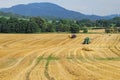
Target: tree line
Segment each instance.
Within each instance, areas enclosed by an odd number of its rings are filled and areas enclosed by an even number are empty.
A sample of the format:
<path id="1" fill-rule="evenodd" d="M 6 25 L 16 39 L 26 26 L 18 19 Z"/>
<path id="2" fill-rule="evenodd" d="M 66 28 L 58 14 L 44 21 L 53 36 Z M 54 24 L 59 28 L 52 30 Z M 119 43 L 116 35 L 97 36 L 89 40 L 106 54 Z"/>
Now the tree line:
<path id="1" fill-rule="evenodd" d="M 88 19 L 80 20 L 72 20 L 68 19 L 48 20 L 43 18 L 37 17 L 32 17 L 29 19 L 21 19 L 13 17 L 10 17 L 9 19 L 2 17 L 0 19 L 0 33 L 34 33 L 49 32 L 66 32 L 77 33 L 81 30 L 85 30 L 83 31 L 84 33 L 89 32 L 86 30 L 90 27 L 98 29 L 99 28 L 105 28 L 107 33 L 108 32 L 111 30 L 112 27 L 112 29 L 118 27 L 120 28 L 120 17 L 116 17 L 112 19 L 108 20 L 99 20 L 93 21 Z M 120 31 L 119 29 L 118 31 Z"/>

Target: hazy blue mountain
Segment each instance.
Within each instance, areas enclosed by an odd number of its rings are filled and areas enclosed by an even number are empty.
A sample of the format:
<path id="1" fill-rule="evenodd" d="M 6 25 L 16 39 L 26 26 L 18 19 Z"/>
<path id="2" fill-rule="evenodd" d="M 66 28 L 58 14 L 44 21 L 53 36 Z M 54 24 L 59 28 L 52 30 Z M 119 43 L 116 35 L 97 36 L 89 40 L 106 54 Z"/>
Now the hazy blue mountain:
<path id="1" fill-rule="evenodd" d="M 7 12 L 11 12 L 13 13 L 22 15 L 27 16 L 34 16 L 49 17 L 63 18 L 78 19 L 90 19 L 94 20 L 99 19 L 107 19 L 111 18 L 110 16 L 100 17 L 102 16 L 92 15 L 86 15 L 79 12 L 75 12 L 75 11 L 68 10 L 62 7 L 55 4 L 49 3 L 30 3 L 32 4 L 23 5 L 25 4 L 18 5 L 8 8 L 4 8 L 0 9 L 0 11 Z"/>
<path id="2" fill-rule="evenodd" d="M 118 14 L 114 14 L 112 15 L 104 16 L 104 18 L 109 19 L 116 17 L 120 17 L 120 15 Z"/>

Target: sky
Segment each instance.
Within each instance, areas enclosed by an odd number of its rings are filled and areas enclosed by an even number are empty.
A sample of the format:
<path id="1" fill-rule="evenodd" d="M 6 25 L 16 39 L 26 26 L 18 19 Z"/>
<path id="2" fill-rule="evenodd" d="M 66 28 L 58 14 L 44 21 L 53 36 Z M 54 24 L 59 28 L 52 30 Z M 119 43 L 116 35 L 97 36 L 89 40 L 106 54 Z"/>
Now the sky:
<path id="1" fill-rule="evenodd" d="M 83 13 L 84 14 L 91 15 L 95 14 L 94 15 L 104 16 L 107 15 L 116 14 L 120 14 L 120 0 L 0 0 L 0 8 L 6 8 L 19 4 L 25 4 L 39 2 L 37 3 L 44 2 L 48 2 L 56 4 L 58 4 L 58 5 L 70 10 L 71 10 Z"/>

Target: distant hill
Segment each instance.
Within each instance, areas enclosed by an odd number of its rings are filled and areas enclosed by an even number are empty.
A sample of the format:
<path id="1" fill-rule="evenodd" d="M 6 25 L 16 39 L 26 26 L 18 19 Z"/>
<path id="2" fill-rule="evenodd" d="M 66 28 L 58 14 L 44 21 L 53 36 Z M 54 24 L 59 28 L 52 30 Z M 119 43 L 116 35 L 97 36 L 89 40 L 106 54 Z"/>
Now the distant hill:
<path id="1" fill-rule="evenodd" d="M 0 17 L 12 17 L 23 18 L 27 18 L 27 16 L 24 16 L 16 14 L 9 12 L 1 12 L 0 10 Z"/>
<path id="2" fill-rule="evenodd" d="M 0 9 L 0 11 L 7 12 L 11 12 L 13 13 L 22 15 L 27 16 L 34 16 L 49 17 L 63 18 L 76 19 L 89 19 L 93 20 L 100 19 L 109 19 L 114 17 L 112 16 L 113 17 L 109 16 L 105 16 L 103 17 L 95 15 L 86 15 L 79 12 L 75 12 L 75 11 L 68 10 L 62 7 L 55 4 L 49 3 L 30 3 L 32 4 L 23 5 L 25 4 L 18 5 L 8 8 L 4 8 Z"/>

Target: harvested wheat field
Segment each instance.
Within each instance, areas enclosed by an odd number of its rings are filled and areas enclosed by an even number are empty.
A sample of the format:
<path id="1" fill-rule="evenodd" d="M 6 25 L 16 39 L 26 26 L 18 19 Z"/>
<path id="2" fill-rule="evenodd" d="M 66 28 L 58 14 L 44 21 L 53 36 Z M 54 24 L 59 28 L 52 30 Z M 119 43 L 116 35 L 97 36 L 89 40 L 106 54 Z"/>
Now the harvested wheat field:
<path id="1" fill-rule="evenodd" d="M 0 80 L 120 80 L 120 34 L 77 34 L 77 37 L 73 39 L 69 39 L 69 34 L 0 34 Z M 84 40 L 85 37 L 89 37 L 91 39 L 91 43 L 89 45 L 85 44 L 86 45 L 82 44 Z"/>

